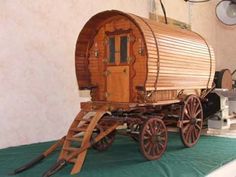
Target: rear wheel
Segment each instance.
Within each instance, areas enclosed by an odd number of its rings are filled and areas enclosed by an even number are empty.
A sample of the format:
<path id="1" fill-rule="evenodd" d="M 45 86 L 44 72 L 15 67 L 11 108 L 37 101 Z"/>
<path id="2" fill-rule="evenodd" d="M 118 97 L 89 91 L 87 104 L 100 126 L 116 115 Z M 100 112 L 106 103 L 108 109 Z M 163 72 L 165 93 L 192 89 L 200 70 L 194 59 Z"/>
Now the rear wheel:
<path id="1" fill-rule="evenodd" d="M 184 105 L 182 110 L 182 114 L 180 120 L 180 133 L 181 139 L 183 143 L 186 147 L 191 147 L 195 145 L 198 141 L 200 137 L 203 123 L 203 112 L 202 105 L 200 100 L 197 96 L 193 95 L 189 95 L 184 102 Z"/>
<path id="2" fill-rule="evenodd" d="M 111 146 L 115 139 L 116 131 L 116 130 L 112 132 L 99 141 L 93 145 L 91 146 L 95 149 L 99 151 L 104 151 L 106 150 Z M 93 137 L 95 137 L 101 132 L 98 130 L 94 132 L 93 133 Z"/>

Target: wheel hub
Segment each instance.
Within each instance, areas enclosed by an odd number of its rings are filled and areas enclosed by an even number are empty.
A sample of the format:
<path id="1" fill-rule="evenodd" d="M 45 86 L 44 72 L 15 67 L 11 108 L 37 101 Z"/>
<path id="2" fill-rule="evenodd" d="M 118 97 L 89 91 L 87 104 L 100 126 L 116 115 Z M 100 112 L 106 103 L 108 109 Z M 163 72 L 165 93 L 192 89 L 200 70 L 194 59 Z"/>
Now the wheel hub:
<path id="1" fill-rule="evenodd" d="M 197 119 L 196 118 L 192 118 L 190 121 L 191 126 L 192 125 L 195 125 L 197 123 Z"/>
<path id="2" fill-rule="evenodd" d="M 155 135 L 154 134 L 151 138 L 152 143 L 155 143 L 153 144 L 160 142 L 161 140 L 161 138 L 159 134 Z"/>

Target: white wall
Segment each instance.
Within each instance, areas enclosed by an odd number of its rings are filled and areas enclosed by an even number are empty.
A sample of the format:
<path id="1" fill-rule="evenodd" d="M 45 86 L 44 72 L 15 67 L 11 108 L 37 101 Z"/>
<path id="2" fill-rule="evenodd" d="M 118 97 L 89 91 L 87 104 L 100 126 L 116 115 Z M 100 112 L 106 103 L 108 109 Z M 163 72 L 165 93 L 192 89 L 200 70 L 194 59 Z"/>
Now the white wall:
<path id="1" fill-rule="evenodd" d="M 236 68 L 236 26 L 226 26 L 221 23 L 217 21 L 217 27 L 216 46 L 217 62 L 217 67 L 220 69 L 224 68 L 228 68 L 232 71 L 234 71 Z M 234 76 L 236 80 L 236 76 L 234 74 Z"/>
<path id="2" fill-rule="evenodd" d="M 62 0 L 53 1 L 47 0 L 23 0 L 19 1 L 9 0 L 1 0 L 0 5 L 0 105 L 0 148 L 56 139 L 64 135 L 67 131 L 72 121 L 80 109 L 80 102 L 87 99 L 79 97 L 74 67 L 74 53 L 76 41 L 79 33 L 82 27 L 91 16 L 101 11 L 111 9 L 116 9 L 148 17 L 149 3 L 147 0 L 114 0 L 110 1 L 104 0 L 72 0 L 68 1 Z"/>

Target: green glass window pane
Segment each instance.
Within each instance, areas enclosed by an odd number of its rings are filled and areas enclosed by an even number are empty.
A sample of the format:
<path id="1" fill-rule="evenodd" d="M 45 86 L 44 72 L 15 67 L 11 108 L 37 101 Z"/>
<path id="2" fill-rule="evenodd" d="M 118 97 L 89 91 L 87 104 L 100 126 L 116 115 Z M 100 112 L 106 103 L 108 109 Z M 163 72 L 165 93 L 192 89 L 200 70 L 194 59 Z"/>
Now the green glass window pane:
<path id="1" fill-rule="evenodd" d="M 120 62 L 122 63 L 126 63 L 127 61 L 127 51 L 128 47 L 127 46 L 128 40 L 127 36 L 121 36 L 120 41 Z"/>
<path id="2" fill-rule="evenodd" d="M 115 63 L 115 38 L 114 37 L 110 37 L 109 40 L 109 63 Z"/>

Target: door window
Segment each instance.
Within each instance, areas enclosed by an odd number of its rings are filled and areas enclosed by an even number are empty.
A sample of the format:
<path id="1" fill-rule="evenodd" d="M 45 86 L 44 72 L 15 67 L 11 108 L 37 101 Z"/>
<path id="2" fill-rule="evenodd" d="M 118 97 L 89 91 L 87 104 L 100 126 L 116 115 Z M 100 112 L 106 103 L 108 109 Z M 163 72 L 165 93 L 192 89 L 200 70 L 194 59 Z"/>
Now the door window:
<path id="1" fill-rule="evenodd" d="M 120 62 L 123 63 L 127 63 L 127 57 L 128 49 L 127 51 L 128 48 L 127 43 L 128 45 L 128 40 L 127 36 L 121 36 L 120 39 Z"/>
<path id="2" fill-rule="evenodd" d="M 128 36 L 129 35 L 115 35 L 113 36 L 109 36 L 108 49 L 108 64 L 113 65 L 128 64 L 129 49 Z"/>
<path id="3" fill-rule="evenodd" d="M 110 37 L 109 40 L 109 63 L 114 64 L 115 62 L 115 37 Z"/>

